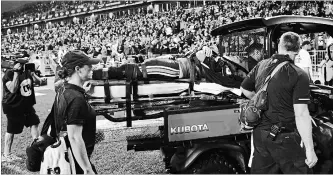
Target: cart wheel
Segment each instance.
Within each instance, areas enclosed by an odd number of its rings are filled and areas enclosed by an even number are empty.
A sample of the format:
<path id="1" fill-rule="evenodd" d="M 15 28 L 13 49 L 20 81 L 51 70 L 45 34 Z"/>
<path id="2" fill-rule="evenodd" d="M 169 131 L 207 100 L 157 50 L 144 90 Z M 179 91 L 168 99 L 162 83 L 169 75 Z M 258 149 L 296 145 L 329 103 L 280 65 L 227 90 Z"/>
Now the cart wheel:
<path id="1" fill-rule="evenodd" d="M 233 160 L 228 160 L 228 158 L 222 154 L 224 153 L 218 150 L 214 150 L 203 154 L 199 157 L 197 159 L 184 173 L 189 174 L 234 174 L 243 173 L 238 166 Z"/>

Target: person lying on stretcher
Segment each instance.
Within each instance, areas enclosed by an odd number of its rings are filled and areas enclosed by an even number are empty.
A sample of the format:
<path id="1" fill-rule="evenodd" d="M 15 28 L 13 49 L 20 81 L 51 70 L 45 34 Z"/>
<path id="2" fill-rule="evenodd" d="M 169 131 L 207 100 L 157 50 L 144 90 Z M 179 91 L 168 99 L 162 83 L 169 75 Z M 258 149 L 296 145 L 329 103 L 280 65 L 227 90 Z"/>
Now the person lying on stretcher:
<path id="1" fill-rule="evenodd" d="M 195 69 L 195 73 L 194 77 L 198 80 L 202 80 L 200 79 L 205 77 L 206 81 L 216 83 L 226 87 L 237 88 L 239 87 L 242 80 L 243 79 L 234 75 L 230 75 L 222 74 L 222 69 L 225 64 L 227 64 L 222 58 L 218 56 L 218 52 L 217 48 L 210 48 L 205 46 L 198 51 L 190 58 L 182 58 L 166 57 L 168 58 L 159 57 L 145 60 L 142 64 L 138 64 L 128 63 L 122 65 L 118 67 L 107 67 L 108 73 L 108 79 L 126 79 L 124 78 L 135 79 L 151 78 L 160 79 L 186 79 L 191 77 L 192 69 Z M 103 79 L 103 63 L 93 71 L 93 80 L 99 80 Z M 195 62 L 195 67 L 192 66 L 192 62 Z"/>

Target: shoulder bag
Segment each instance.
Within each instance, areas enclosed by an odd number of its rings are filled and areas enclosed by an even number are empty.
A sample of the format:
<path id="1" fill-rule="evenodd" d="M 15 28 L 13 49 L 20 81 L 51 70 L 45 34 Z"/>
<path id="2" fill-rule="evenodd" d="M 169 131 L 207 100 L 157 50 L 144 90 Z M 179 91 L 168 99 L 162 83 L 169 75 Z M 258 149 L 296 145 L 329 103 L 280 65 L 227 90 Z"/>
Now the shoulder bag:
<path id="1" fill-rule="evenodd" d="M 247 100 L 245 101 L 240 104 L 240 113 L 239 120 L 241 127 L 242 130 L 250 130 L 252 129 L 259 124 L 260 124 L 262 116 L 261 116 L 264 111 L 268 110 L 268 101 L 267 97 L 268 97 L 267 91 L 267 87 L 271 79 L 281 67 L 288 63 L 289 62 L 285 61 L 276 66 L 276 67 L 272 72 L 265 80 L 264 84 L 255 94 L 252 98 L 253 99 Z"/>
<path id="2" fill-rule="evenodd" d="M 60 114 L 56 112 L 55 113 L 54 118 L 56 132 L 57 134 L 56 141 L 57 142 L 47 147 L 44 153 L 41 164 L 40 173 L 41 174 L 76 174 L 76 172 L 74 160 L 71 149 L 69 144 L 66 143 L 65 138 L 67 136 L 67 132 L 60 131 L 63 129 L 63 125 L 59 127 L 57 118 L 55 117 L 63 117 L 58 115 Z M 59 96 L 63 94 L 59 91 L 57 94 L 55 107 L 56 108 L 58 107 L 59 103 Z M 56 109 L 54 111 L 59 111 Z M 59 128 L 61 128 L 60 130 L 59 132 Z"/>

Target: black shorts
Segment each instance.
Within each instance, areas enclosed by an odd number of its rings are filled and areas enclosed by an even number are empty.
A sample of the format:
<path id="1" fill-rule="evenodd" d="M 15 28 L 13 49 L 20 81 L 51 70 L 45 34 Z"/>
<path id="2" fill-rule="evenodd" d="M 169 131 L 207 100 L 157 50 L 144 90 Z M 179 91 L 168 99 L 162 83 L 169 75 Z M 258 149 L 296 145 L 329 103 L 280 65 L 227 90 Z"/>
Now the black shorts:
<path id="1" fill-rule="evenodd" d="M 31 109 L 25 112 L 15 112 L 13 111 L 7 112 L 6 117 L 7 115 L 7 133 L 14 134 L 18 134 L 22 133 L 24 126 L 29 127 L 33 126 L 34 125 L 38 125 L 40 122 L 39 118 L 35 111 L 33 107 Z"/>

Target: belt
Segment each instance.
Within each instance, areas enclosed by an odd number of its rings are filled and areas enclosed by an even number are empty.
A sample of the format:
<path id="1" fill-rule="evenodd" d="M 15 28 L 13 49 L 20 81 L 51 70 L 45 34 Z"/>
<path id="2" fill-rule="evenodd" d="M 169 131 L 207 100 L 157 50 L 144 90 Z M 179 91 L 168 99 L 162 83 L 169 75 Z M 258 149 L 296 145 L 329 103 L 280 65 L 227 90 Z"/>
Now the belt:
<path id="1" fill-rule="evenodd" d="M 289 133 L 298 132 L 295 130 L 289 130 L 281 129 L 279 133 Z M 260 131 L 270 132 L 270 130 L 266 129 L 264 129 Z"/>
<path id="2" fill-rule="evenodd" d="M 293 130 L 285 129 L 281 129 L 280 133 L 292 133 L 296 131 L 295 129 Z"/>

